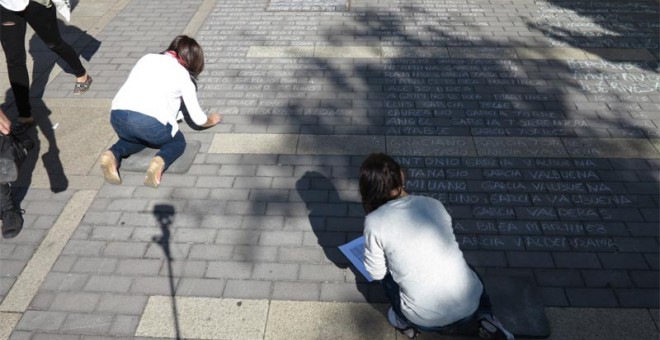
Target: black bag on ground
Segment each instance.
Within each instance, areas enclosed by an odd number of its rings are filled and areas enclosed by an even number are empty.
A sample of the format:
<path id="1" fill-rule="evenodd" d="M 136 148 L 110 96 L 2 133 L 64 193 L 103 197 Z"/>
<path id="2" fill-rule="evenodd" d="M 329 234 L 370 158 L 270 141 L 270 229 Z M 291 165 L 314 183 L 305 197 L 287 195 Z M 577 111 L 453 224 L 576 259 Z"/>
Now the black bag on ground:
<path id="1" fill-rule="evenodd" d="M 32 149 L 33 143 L 31 139 L 25 133 L 14 135 L 15 134 L 4 135 L 0 134 L 0 183 L 9 183 L 15 181 L 18 177 L 20 168 L 27 155 L 28 151 Z"/>

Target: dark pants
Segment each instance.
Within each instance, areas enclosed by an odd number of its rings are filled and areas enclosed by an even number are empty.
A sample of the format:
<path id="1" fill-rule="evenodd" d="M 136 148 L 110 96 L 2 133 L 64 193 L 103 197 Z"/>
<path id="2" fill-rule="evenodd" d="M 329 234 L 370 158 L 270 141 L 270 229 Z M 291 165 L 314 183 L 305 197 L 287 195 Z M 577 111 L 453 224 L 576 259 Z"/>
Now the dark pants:
<path id="1" fill-rule="evenodd" d="M 86 74 L 86 70 L 82 65 L 75 50 L 62 39 L 57 23 L 56 10 L 54 5 L 49 8 L 30 0 L 27 8 L 20 12 L 10 11 L 0 6 L 0 41 L 5 54 L 10 84 L 13 92 L 20 117 L 31 117 L 31 110 L 29 99 L 29 78 L 26 61 L 25 39 L 27 24 L 31 26 L 35 32 L 45 43 L 53 51 L 71 67 L 76 77 L 80 77 Z"/>
<path id="2" fill-rule="evenodd" d="M 386 294 L 397 317 L 416 329 L 420 331 L 445 334 L 468 335 L 473 335 L 477 333 L 478 327 L 477 320 L 480 315 L 492 313 L 492 305 L 484 287 L 477 310 L 472 314 L 462 319 L 448 325 L 444 325 L 435 327 L 429 327 L 417 325 L 409 321 L 403 314 L 401 310 L 400 288 L 389 273 L 380 281 Z"/>
<path id="3" fill-rule="evenodd" d="M 14 203 L 12 198 L 11 187 L 9 183 L 3 183 L 1 184 L 0 185 L 0 211 L 8 210 L 14 208 Z"/>
<path id="4" fill-rule="evenodd" d="M 119 140 L 110 149 L 118 161 L 142 150 L 147 147 L 152 147 L 160 149 L 156 155 L 161 157 L 164 160 L 166 169 L 170 165 L 179 157 L 183 154 L 186 144 L 183 134 L 179 131 L 173 136 L 171 135 L 172 129 L 171 125 L 164 125 L 156 119 L 150 116 L 137 112 L 126 110 L 111 110 L 111 124 L 119 137 Z"/>

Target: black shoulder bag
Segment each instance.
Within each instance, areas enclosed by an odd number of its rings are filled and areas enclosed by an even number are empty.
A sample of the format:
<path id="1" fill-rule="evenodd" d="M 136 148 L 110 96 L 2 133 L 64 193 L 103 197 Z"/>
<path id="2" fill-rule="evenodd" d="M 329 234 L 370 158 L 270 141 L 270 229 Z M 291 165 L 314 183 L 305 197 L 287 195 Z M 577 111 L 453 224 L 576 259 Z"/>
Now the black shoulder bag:
<path id="1" fill-rule="evenodd" d="M 20 168 L 28 153 L 34 145 L 31 139 L 24 133 L 4 135 L 0 134 L 0 183 L 9 183 L 15 181 L 18 177 Z"/>

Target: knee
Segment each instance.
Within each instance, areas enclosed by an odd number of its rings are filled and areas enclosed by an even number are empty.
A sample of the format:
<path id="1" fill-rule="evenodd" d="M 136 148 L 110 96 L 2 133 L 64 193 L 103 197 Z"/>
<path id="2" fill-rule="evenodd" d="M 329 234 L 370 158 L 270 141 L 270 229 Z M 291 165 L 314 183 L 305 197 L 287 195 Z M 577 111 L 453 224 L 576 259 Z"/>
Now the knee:
<path id="1" fill-rule="evenodd" d="M 66 46 L 66 44 L 63 40 L 59 39 L 59 40 L 53 42 L 49 42 L 45 45 L 51 50 L 56 52 L 56 51 L 60 50 Z"/>

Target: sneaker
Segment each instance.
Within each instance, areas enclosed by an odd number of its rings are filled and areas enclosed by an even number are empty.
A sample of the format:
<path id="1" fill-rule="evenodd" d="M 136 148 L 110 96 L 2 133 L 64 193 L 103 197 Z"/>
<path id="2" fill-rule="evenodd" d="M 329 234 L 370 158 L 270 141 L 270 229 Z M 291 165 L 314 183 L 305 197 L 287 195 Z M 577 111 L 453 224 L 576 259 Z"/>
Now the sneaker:
<path id="1" fill-rule="evenodd" d="M 405 321 L 400 319 L 396 314 L 391 306 L 390 307 L 387 314 L 387 319 L 390 324 L 396 329 L 410 339 L 415 339 L 419 333 L 415 328 L 410 325 Z"/>
<path id="2" fill-rule="evenodd" d="M 104 179 L 107 183 L 114 184 L 120 184 L 122 182 L 117 169 L 117 161 L 114 155 L 110 150 L 107 150 L 102 153 L 100 160 L 100 166 L 103 173 Z"/>
<path id="3" fill-rule="evenodd" d="M 485 314 L 478 319 L 479 328 L 478 330 L 480 338 L 490 339 L 505 340 L 513 340 L 515 339 L 512 333 L 505 329 L 503 325 L 491 314 Z"/>
<path id="4" fill-rule="evenodd" d="M 19 234 L 22 229 L 24 221 L 21 209 L 12 208 L 8 208 L 0 212 L 0 219 L 2 219 L 2 225 L 1 229 L 3 238 L 8 239 L 14 238 Z"/>

